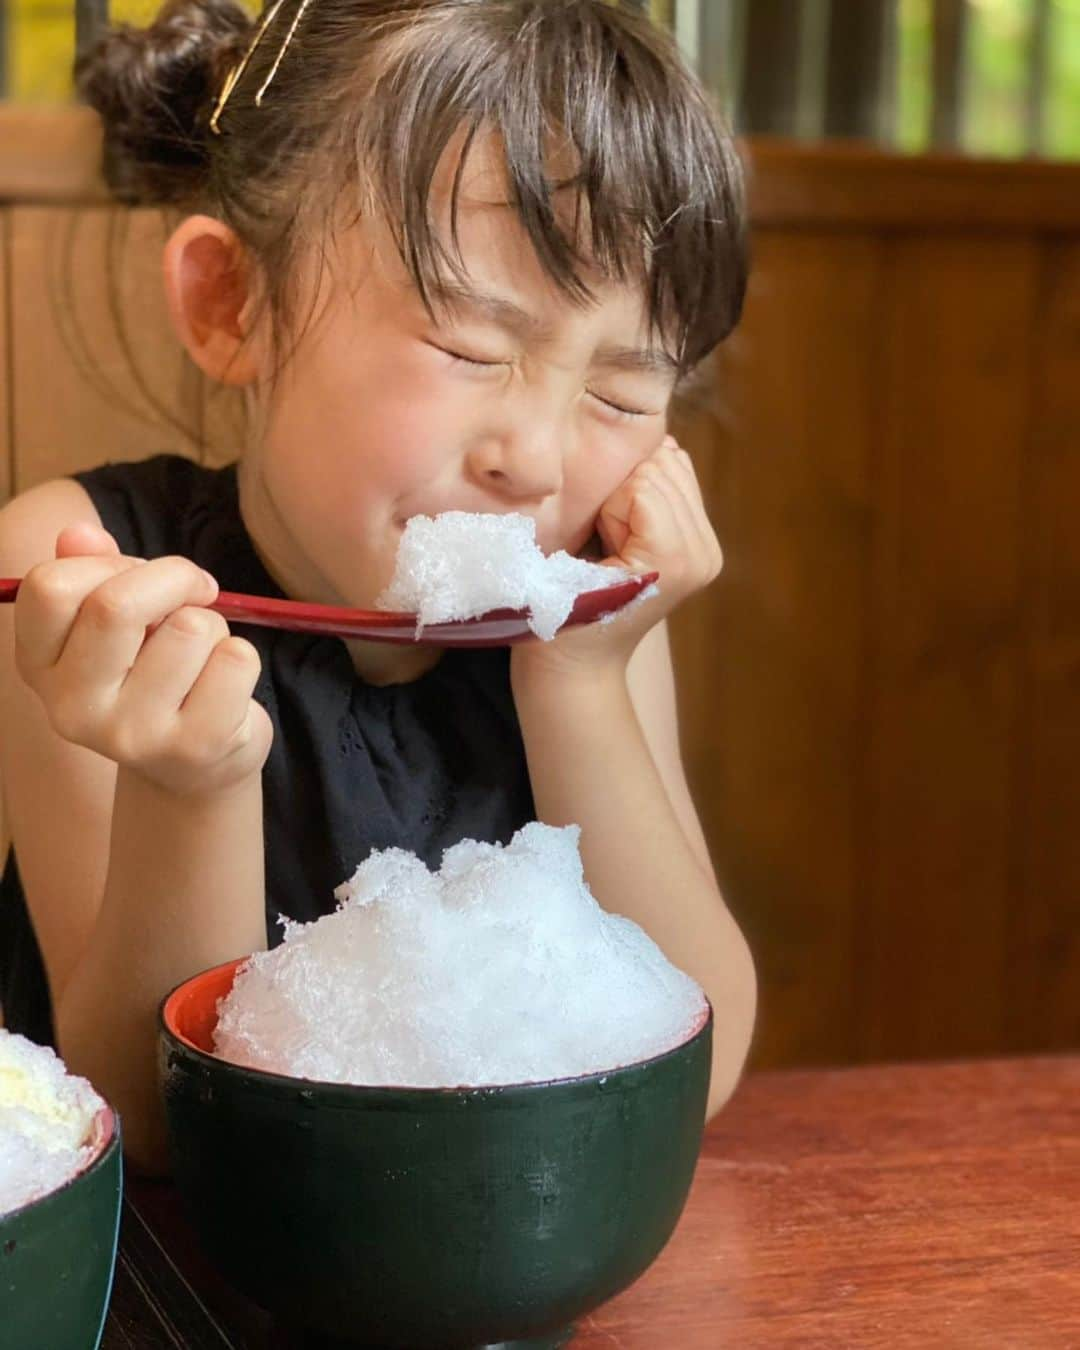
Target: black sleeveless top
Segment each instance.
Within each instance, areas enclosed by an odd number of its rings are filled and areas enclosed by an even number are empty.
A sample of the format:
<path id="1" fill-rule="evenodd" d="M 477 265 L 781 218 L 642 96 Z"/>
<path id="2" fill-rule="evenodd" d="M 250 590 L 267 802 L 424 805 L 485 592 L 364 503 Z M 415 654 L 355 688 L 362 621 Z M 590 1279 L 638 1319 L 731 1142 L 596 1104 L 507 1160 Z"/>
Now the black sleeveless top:
<path id="1" fill-rule="evenodd" d="M 334 909 L 333 891 L 374 848 L 406 847 L 437 868 L 443 850 L 466 837 L 502 843 L 535 815 L 524 750 L 510 688 L 508 650 L 447 650 L 437 666 L 412 683 L 370 686 L 355 673 L 345 644 L 337 639 L 233 624 L 259 650 L 263 668 L 255 696 L 272 718 L 275 739 L 263 774 L 267 936 L 272 946 L 281 940 L 278 914 L 306 922 Z M 161 456 L 141 463 L 108 465 L 76 476 L 125 554 L 150 558 L 181 553 L 214 574 L 222 589 L 278 597 L 283 594 L 263 568 L 239 513 L 235 466 L 212 471 L 175 456 Z M 0 881 L 0 1002 L 6 1027 L 47 1044 L 54 1039 L 48 990 L 13 851 Z"/>

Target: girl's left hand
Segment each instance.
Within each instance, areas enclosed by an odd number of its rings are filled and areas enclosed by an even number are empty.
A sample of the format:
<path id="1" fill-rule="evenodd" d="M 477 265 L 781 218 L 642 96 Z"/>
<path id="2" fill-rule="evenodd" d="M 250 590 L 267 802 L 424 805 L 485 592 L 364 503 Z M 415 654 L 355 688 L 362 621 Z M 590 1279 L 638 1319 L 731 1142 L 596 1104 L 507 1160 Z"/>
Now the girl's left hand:
<path id="1" fill-rule="evenodd" d="M 610 621 L 563 629 L 551 642 L 529 641 L 512 647 L 512 668 L 515 676 L 540 667 L 568 672 L 576 668 L 626 663 L 642 637 L 685 599 L 715 579 L 722 567 L 722 550 L 708 518 L 690 456 L 668 435 L 658 449 L 640 463 L 601 508 L 596 528 L 607 554 L 602 563 L 636 573 L 659 572 L 659 594 L 636 604 Z"/>

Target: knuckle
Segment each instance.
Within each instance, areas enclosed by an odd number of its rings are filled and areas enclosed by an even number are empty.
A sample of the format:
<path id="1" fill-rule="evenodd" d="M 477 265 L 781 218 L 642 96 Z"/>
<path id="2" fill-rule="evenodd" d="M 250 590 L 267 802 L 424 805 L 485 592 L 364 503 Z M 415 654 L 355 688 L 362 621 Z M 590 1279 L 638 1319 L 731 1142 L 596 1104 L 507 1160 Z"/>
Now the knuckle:
<path id="1" fill-rule="evenodd" d="M 250 716 L 245 716 L 241 723 L 236 727 L 226 742 L 224 749 L 226 753 L 232 753 L 246 749 L 253 741 L 254 733 Z"/>
<path id="2" fill-rule="evenodd" d="M 177 574 L 183 576 L 185 584 L 194 592 L 203 593 L 207 588 L 207 575 L 201 567 L 190 559 L 179 555 L 171 555 L 162 560 L 163 565 L 176 570 Z"/>
<path id="3" fill-rule="evenodd" d="M 251 642 L 243 638 L 226 634 L 215 649 L 215 655 L 225 660 L 246 668 L 261 668 L 261 661 L 258 651 Z M 223 626 L 227 627 L 222 619 Z"/>
<path id="4" fill-rule="evenodd" d="M 51 610 L 61 607 L 70 600 L 71 588 L 62 566 L 52 562 L 36 564 L 26 575 L 20 586 L 18 599 L 25 605 L 29 602 L 36 606 Z"/>
<path id="5" fill-rule="evenodd" d="M 119 763 L 127 765 L 137 765 L 147 762 L 153 755 L 159 738 L 156 727 L 137 723 L 132 720 L 123 720 L 115 723 L 109 730 L 107 741 L 109 756 Z"/>
<path id="6" fill-rule="evenodd" d="M 205 734 L 196 735 L 188 732 L 176 741 L 173 751 L 173 757 L 182 768 L 190 772 L 198 772 L 211 766 L 219 758 L 214 749 L 212 738 Z"/>
<path id="7" fill-rule="evenodd" d="M 177 742 L 176 755 L 179 762 L 190 772 L 204 772 L 214 767 L 228 755 L 236 735 L 236 729 L 227 725 L 204 728 L 198 732 L 189 731 Z"/>
<path id="8" fill-rule="evenodd" d="M 183 606 L 171 613 L 166 621 L 166 627 L 180 636 L 198 639 L 208 639 L 220 633 L 225 624 L 220 616 L 208 610 L 195 606 Z"/>
<path id="9" fill-rule="evenodd" d="M 135 615 L 134 599 L 125 591 L 104 584 L 99 586 L 88 595 L 81 608 L 82 613 L 95 627 L 106 629 L 128 626 L 133 622 Z"/>

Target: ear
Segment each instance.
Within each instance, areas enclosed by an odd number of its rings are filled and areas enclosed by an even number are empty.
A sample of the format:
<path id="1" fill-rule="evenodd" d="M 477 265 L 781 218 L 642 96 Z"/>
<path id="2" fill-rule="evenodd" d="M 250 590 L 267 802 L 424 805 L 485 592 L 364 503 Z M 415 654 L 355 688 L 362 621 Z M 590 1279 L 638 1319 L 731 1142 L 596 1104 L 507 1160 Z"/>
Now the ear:
<path id="1" fill-rule="evenodd" d="M 209 216 L 195 215 L 185 218 L 170 237 L 164 250 L 164 278 L 170 315 L 176 332 L 195 363 L 210 377 L 226 385 L 241 386 L 253 383 L 261 371 L 261 344 L 252 319 L 255 306 L 254 276 L 248 252 L 232 228 Z"/>

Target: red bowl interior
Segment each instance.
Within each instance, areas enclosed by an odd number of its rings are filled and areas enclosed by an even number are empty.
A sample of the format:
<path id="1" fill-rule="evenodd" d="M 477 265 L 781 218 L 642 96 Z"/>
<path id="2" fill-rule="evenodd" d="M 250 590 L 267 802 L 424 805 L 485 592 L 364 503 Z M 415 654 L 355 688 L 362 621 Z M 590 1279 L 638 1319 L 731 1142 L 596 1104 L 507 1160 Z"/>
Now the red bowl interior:
<path id="1" fill-rule="evenodd" d="M 181 985 L 168 996 L 163 1006 L 162 1015 L 166 1028 L 182 1042 L 195 1049 L 207 1054 L 214 1054 L 213 1035 L 218 1019 L 218 1002 L 231 991 L 237 969 L 248 958 L 237 958 L 193 977 Z"/>
<path id="2" fill-rule="evenodd" d="M 213 1036 L 217 1024 L 219 1001 L 230 992 L 238 969 L 247 958 L 237 958 L 194 976 L 176 989 L 166 999 L 161 1010 L 165 1028 L 187 1046 L 209 1055 L 215 1055 Z M 706 1000 L 699 1016 L 685 1035 L 668 1048 L 672 1050 L 694 1038 L 706 1024 L 711 1014 L 711 1008 Z"/>

